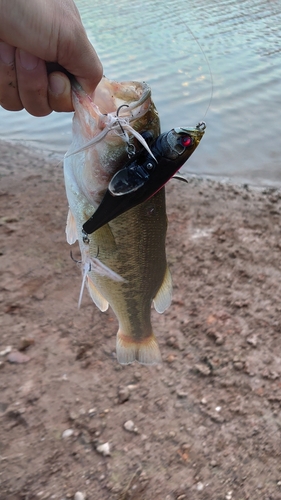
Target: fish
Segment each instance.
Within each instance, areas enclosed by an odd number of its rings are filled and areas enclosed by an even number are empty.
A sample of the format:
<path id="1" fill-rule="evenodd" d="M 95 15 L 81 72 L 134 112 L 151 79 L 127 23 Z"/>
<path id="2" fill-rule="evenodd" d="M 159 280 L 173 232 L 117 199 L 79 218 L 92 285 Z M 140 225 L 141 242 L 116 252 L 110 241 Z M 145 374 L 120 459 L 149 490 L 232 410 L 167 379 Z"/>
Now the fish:
<path id="1" fill-rule="evenodd" d="M 75 110 L 72 129 L 72 143 L 64 158 L 64 174 L 66 191 L 69 207 L 66 229 L 66 241 L 72 245 L 78 240 L 81 254 L 82 280 L 79 300 L 81 304 L 83 289 L 85 284 L 93 301 L 101 311 L 106 311 L 110 305 L 119 322 L 116 344 L 116 354 L 119 364 L 129 364 L 135 361 L 143 364 L 152 365 L 162 362 L 158 343 L 151 324 L 151 310 L 152 304 L 158 313 L 163 313 L 170 305 L 172 298 L 172 279 L 167 263 L 165 244 L 167 227 L 165 184 L 173 174 L 170 168 L 169 175 L 163 176 L 162 156 L 174 156 L 173 161 L 183 155 L 173 170 L 177 171 L 196 148 L 204 134 L 204 127 L 176 128 L 165 134 L 160 134 L 160 118 L 152 100 L 150 87 L 145 82 L 116 82 L 103 77 L 92 96 L 87 95 L 77 83 L 73 85 L 73 102 Z M 98 224 L 92 225 L 95 213 L 99 213 Z"/>

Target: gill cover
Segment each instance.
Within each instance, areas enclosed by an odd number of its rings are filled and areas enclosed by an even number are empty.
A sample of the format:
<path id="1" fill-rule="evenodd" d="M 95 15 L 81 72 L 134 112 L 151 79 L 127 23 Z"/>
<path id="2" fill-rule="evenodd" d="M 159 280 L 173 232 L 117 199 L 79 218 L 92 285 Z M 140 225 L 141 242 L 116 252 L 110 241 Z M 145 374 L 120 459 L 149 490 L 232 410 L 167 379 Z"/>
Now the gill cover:
<path id="1" fill-rule="evenodd" d="M 159 191 L 168 181 L 182 166 L 189 158 L 195 150 L 200 142 L 204 134 L 206 126 L 204 122 L 200 122 L 195 128 L 175 128 L 167 132 L 160 135 L 148 145 L 154 157 L 144 148 L 135 156 L 127 162 L 123 169 L 119 170 L 112 178 L 104 197 L 93 215 L 84 223 L 83 228 L 85 233 L 90 234 L 126 211 L 147 200 Z"/>

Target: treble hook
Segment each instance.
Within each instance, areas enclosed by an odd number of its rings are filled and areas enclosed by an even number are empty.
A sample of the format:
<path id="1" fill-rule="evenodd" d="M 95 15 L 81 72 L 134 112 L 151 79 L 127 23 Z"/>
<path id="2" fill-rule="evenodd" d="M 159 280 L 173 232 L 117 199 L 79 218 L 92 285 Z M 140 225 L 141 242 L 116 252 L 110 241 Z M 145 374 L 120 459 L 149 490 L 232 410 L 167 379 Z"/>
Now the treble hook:
<path id="1" fill-rule="evenodd" d="M 72 260 L 76 263 L 80 264 L 83 262 L 80 260 L 78 260 L 73 257 L 73 254 L 71 249 L 70 254 L 70 256 Z"/>
<path id="2" fill-rule="evenodd" d="M 122 107 L 129 107 L 129 105 L 125 104 L 123 104 L 119 106 L 116 112 L 116 114 L 117 120 L 124 136 L 126 136 L 126 134 L 119 120 L 118 121 L 119 112 Z"/>
<path id="3" fill-rule="evenodd" d="M 134 144 L 130 144 L 128 135 L 125 131 L 118 118 L 119 116 L 120 109 L 123 107 L 129 107 L 129 105 L 125 104 L 123 104 L 119 106 L 116 112 L 116 116 L 118 123 L 125 138 L 127 145 L 126 150 L 128 154 L 128 157 L 131 158 L 135 155 L 135 148 Z"/>

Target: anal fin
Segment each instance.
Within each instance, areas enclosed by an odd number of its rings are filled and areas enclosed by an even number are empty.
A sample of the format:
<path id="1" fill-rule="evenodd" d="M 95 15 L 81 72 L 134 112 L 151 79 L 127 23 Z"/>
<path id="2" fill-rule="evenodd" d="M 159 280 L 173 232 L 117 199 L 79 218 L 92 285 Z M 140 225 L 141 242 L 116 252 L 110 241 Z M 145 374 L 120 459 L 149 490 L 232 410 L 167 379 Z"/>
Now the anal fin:
<path id="1" fill-rule="evenodd" d="M 172 299 L 172 281 L 171 274 L 169 270 L 168 266 L 167 266 L 165 275 L 162 284 L 153 300 L 153 304 L 155 308 L 158 313 L 162 313 L 170 306 Z"/>
<path id="2" fill-rule="evenodd" d="M 97 288 L 91 279 L 87 275 L 87 287 L 89 291 L 91 297 L 93 301 L 99 309 L 103 312 L 105 312 L 108 308 L 109 304 L 108 302 L 98 290 Z"/>

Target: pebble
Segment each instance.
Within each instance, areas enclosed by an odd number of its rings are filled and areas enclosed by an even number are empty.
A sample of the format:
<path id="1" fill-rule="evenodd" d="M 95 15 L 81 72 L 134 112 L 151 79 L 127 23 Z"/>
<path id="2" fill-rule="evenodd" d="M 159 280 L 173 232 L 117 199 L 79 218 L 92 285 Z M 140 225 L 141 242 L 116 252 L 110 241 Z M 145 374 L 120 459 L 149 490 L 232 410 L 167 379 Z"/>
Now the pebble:
<path id="1" fill-rule="evenodd" d="M 178 388 L 176 391 L 177 396 L 180 398 L 184 398 L 188 396 L 188 392 L 183 390 L 184 389 Z"/>
<path id="2" fill-rule="evenodd" d="M 235 361 L 233 364 L 234 368 L 238 371 L 241 371 L 242 370 L 244 366 L 243 362 L 239 361 Z"/>
<path id="3" fill-rule="evenodd" d="M 12 347 L 11 346 L 7 346 L 4 350 L 0 351 L 0 356 L 4 356 L 8 354 L 12 351 Z"/>
<path id="4" fill-rule="evenodd" d="M 175 347 L 176 349 L 177 345 L 177 341 L 176 337 L 172 336 L 170 337 L 166 340 L 166 345 L 170 347 Z"/>
<path id="5" fill-rule="evenodd" d="M 33 338 L 21 337 L 18 347 L 18 350 L 21 351 L 25 350 L 26 349 L 30 346 L 34 344 L 34 342 L 35 342 Z"/>
<path id="6" fill-rule="evenodd" d="M 254 347 L 257 347 L 258 342 L 258 338 L 257 335 L 254 334 L 246 338 L 248 344 Z"/>
<path id="7" fill-rule="evenodd" d="M 129 420 L 124 423 L 124 429 L 129 432 L 135 432 L 137 431 L 137 427 L 136 429 L 134 422 L 131 420 Z"/>
<path id="8" fill-rule="evenodd" d="M 26 363 L 30 361 L 30 357 L 26 355 L 19 351 L 15 350 L 13 351 L 12 351 L 8 354 L 7 359 L 10 363 L 21 364 Z"/>
<path id="9" fill-rule="evenodd" d="M 130 396 L 130 391 L 128 387 L 123 387 L 119 389 L 118 394 L 118 403 L 121 404 L 122 404 L 129 400 Z"/>
<path id="10" fill-rule="evenodd" d="M 109 456 L 111 455 L 110 450 L 110 445 L 107 441 L 106 443 L 99 445 L 96 448 L 97 452 L 105 456 Z"/>
<path id="11" fill-rule="evenodd" d="M 171 354 L 167 356 L 166 361 L 166 362 L 170 364 L 174 362 L 175 360 L 176 362 L 177 356 Z"/>
<path id="12" fill-rule="evenodd" d="M 63 440 L 64 439 L 71 437 L 73 435 L 74 431 L 73 429 L 65 429 L 67 430 L 63 431 L 62 436 Z"/>
<path id="13" fill-rule="evenodd" d="M 78 419 L 79 417 L 78 413 L 72 410 L 69 413 L 69 419 L 73 421 Z"/>
<path id="14" fill-rule="evenodd" d="M 195 368 L 201 375 L 208 376 L 211 374 L 211 370 L 210 367 L 203 363 L 197 363 L 196 365 L 195 363 Z"/>
<path id="15" fill-rule="evenodd" d="M 202 491 L 204 488 L 204 484 L 202 482 L 198 482 L 196 486 L 197 490 L 198 491 Z"/>
<path id="16" fill-rule="evenodd" d="M 84 495 L 85 494 L 79 491 L 77 491 L 74 496 L 74 500 L 85 500 L 86 498 L 86 496 Z"/>

